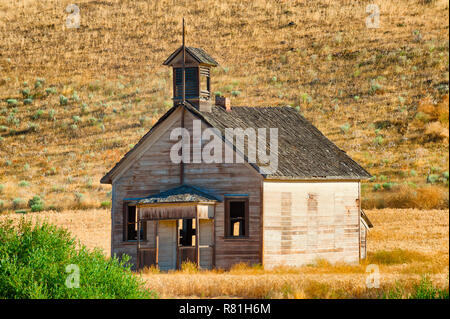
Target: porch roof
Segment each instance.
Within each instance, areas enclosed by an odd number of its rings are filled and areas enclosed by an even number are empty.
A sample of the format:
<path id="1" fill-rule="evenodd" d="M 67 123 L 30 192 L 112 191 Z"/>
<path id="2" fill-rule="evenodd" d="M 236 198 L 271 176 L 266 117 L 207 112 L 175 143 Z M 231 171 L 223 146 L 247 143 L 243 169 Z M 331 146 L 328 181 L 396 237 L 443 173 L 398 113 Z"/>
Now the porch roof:
<path id="1" fill-rule="evenodd" d="M 213 196 L 198 188 L 191 185 L 186 184 L 155 194 L 154 194 L 144 198 L 126 199 L 132 201 L 139 206 L 143 204 L 175 203 L 212 203 L 220 201 L 219 199 Z"/>

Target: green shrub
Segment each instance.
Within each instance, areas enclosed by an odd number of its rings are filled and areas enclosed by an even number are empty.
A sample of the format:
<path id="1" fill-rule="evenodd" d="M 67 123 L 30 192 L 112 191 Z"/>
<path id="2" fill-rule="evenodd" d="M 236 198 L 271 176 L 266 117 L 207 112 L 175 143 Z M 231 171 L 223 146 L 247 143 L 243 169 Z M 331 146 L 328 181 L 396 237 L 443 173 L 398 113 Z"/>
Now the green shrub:
<path id="1" fill-rule="evenodd" d="M 386 182 L 388 183 L 383 183 L 382 185 L 383 189 L 387 190 L 391 190 L 394 185 L 395 187 L 395 184 L 390 182 Z"/>
<path id="2" fill-rule="evenodd" d="M 42 199 L 38 196 L 37 195 L 28 201 L 28 207 L 32 209 L 30 210 L 33 212 L 38 212 L 44 210 L 44 203 Z"/>
<path id="3" fill-rule="evenodd" d="M 38 109 L 32 117 L 33 120 L 37 120 L 37 119 L 41 118 L 44 113 L 45 112 L 41 109 L 39 109 L 39 111 Z"/>
<path id="4" fill-rule="evenodd" d="M 39 126 L 38 124 L 34 123 L 29 123 L 28 126 L 29 131 L 36 132 L 38 131 L 40 127 Z"/>
<path id="5" fill-rule="evenodd" d="M 346 123 L 347 124 L 343 124 L 340 128 L 343 133 L 347 133 L 350 128 L 350 124 Z"/>
<path id="6" fill-rule="evenodd" d="M 84 194 L 80 193 L 75 193 L 74 196 L 75 197 L 75 201 L 77 204 L 81 204 L 84 200 Z"/>
<path id="7" fill-rule="evenodd" d="M 45 83 L 45 79 L 41 78 L 37 78 L 35 82 L 35 89 L 42 87 L 42 84 Z"/>
<path id="8" fill-rule="evenodd" d="M 429 183 L 433 184 L 439 181 L 439 178 L 440 176 L 436 174 L 432 174 L 427 176 L 426 182 Z"/>
<path id="9" fill-rule="evenodd" d="M 378 83 L 377 82 L 375 79 L 372 79 L 370 85 L 369 94 L 373 95 L 374 94 L 378 91 L 380 91 L 382 88 L 382 86 Z"/>
<path id="10" fill-rule="evenodd" d="M 63 95 L 60 95 L 59 102 L 60 100 L 60 105 L 63 106 L 67 105 L 68 103 L 68 98 Z"/>
<path id="11" fill-rule="evenodd" d="M 78 92 L 74 92 L 72 95 L 71 99 L 76 102 L 80 101 L 79 100 L 79 97 L 77 93 Z"/>
<path id="12" fill-rule="evenodd" d="M 374 191 L 377 191 L 381 189 L 381 185 L 377 183 L 377 184 L 374 185 L 373 188 Z"/>
<path id="13" fill-rule="evenodd" d="M 24 99 L 25 97 L 25 99 L 28 98 L 30 95 L 30 90 L 28 89 L 25 89 L 21 90 L 21 93 Z"/>
<path id="14" fill-rule="evenodd" d="M 0 222 L 0 259 L 2 267 L 0 267 L 0 298 L 17 299 L 31 299 L 35 298 L 44 299 L 72 299 L 98 298 L 105 299 L 129 299 L 157 298 L 157 293 L 145 289 L 143 281 L 137 276 L 133 274 L 128 263 L 129 257 L 125 255 L 120 261 L 117 257 L 108 258 L 99 250 L 89 251 L 85 246 L 77 246 L 74 240 L 66 230 L 47 223 L 38 223 L 34 225 L 29 221 L 22 219 L 17 226 L 13 226 L 13 220 L 5 220 Z M 77 276 L 79 280 L 77 285 Z"/>
<path id="15" fill-rule="evenodd" d="M 6 101 L 8 105 L 17 105 L 18 103 L 19 102 L 15 99 L 7 99 L 7 101 Z"/>
<path id="16" fill-rule="evenodd" d="M 17 184 L 21 187 L 25 187 L 29 186 L 29 182 L 23 180 L 21 181 Z"/>
<path id="17" fill-rule="evenodd" d="M 97 123 L 97 119 L 94 117 L 90 117 L 88 120 L 89 124 L 91 125 L 95 125 Z"/>
<path id="18" fill-rule="evenodd" d="M 30 98 L 25 99 L 23 101 L 24 105 L 28 105 L 32 104 L 33 100 Z"/>
<path id="19" fill-rule="evenodd" d="M 57 92 L 57 91 L 54 87 L 50 87 L 46 89 L 45 88 L 45 92 L 49 95 L 52 94 L 56 94 Z"/>
<path id="20" fill-rule="evenodd" d="M 89 108 L 87 104 L 86 103 L 82 103 L 81 110 L 82 113 L 85 114 L 89 111 Z"/>
<path id="21" fill-rule="evenodd" d="M 48 116 L 50 120 L 54 120 L 55 119 L 55 115 L 56 113 L 54 109 L 50 109 L 48 113 Z"/>
<path id="22" fill-rule="evenodd" d="M 0 184 L 0 193 L 1 195 L 4 189 L 4 185 L 2 184 Z"/>
<path id="23" fill-rule="evenodd" d="M 101 202 L 101 207 L 104 208 L 110 208 L 111 206 L 111 202 L 109 201 L 105 201 Z"/>
<path id="24" fill-rule="evenodd" d="M 383 137 L 382 136 L 378 136 L 374 138 L 373 143 L 376 145 L 382 145 L 384 141 Z"/>
<path id="25" fill-rule="evenodd" d="M 76 116 L 76 115 L 72 117 L 73 121 L 76 123 L 80 122 L 81 120 L 80 116 Z"/>
<path id="26" fill-rule="evenodd" d="M 443 290 L 435 287 L 431 281 L 427 276 L 422 277 L 422 278 L 420 283 L 414 286 L 414 292 L 410 295 L 409 299 L 449 299 L 449 291 L 447 290 Z"/>
<path id="27" fill-rule="evenodd" d="M 302 102 L 305 103 L 311 103 L 312 101 L 311 95 L 310 97 L 307 93 L 302 93 L 300 96 Z"/>

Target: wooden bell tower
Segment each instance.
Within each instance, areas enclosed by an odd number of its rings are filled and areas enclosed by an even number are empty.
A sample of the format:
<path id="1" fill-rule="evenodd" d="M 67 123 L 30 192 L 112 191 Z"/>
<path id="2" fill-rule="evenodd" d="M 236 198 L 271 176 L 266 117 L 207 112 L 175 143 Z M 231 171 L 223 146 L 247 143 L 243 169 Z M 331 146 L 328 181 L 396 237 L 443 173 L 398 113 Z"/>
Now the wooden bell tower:
<path id="1" fill-rule="evenodd" d="M 189 47 L 185 46 L 184 18 L 183 20 L 183 44 L 171 54 L 163 64 L 173 68 L 173 97 L 174 105 L 182 103 L 186 101 L 190 103 L 201 111 L 210 111 L 213 103 L 210 98 L 212 98 L 210 81 L 211 67 L 219 66 L 217 62 L 203 50 L 199 48 Z"/>

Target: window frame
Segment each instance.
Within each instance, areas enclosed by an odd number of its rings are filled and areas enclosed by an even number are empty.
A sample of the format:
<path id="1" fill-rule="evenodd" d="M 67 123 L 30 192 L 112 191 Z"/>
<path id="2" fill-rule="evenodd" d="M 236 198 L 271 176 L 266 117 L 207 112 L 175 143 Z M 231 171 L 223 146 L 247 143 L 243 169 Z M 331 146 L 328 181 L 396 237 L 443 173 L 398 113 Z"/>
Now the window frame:
<path id="1" fill-rule="evenodd" d="M 123 209 L 122 213 L 123 217 L 123 236 L 122 241 L 125 243 L 136 243 L 138 239 L 128 239 L 128 225 L 130 224 L 128 220 L 129 211 L 128 210 L 129 207 L 132 206 L 136 207 L 136 205 L 130 205 L 130 202 L 126 201 L 124 201 L 123 205 Z M 141 226 L 142 234 L 142 238 L 141 236 L 140 241 L 147 241 L 147 223 L 146 221 L 142 221 Z M 138 223 L 136 219 L 135 224 Z"/>
<path id="2" fill-rule="evenodd" d="M 250 237 L 249 228 L 249 198 L 246 194 L 245 196 L 225 196 L 224 201 L 225 222 L 224 233 L 224 237 L 227 239 L 245 239 Z M 230 234 L 231 230 L 230 217 L 230 202 L 244 202 L 245 207 L 244 220 L 244 236 L 234 236 Z"/>

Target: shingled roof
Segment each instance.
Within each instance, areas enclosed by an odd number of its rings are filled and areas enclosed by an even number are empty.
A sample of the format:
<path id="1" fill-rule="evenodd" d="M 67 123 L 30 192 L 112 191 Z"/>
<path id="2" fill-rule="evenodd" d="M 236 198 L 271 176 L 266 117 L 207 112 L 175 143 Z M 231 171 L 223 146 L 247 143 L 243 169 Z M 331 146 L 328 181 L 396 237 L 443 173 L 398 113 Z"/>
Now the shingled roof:
<path id="1" fill-rule="evenodd" d="M 211 112 L 201 112 L 188 102 L 185 102 L 184 107 L 211 127 L 217 128 L 222 134 L 223 139 L 225 128 L 268 128 L 278 128 L 278 168 L 275 173 L 263 176 L 268 179 L 349 179 L 353 180 L 366 179 L 372 177 L 369 173 L 326 137 L 314 126 L 294 109 L 290 107 L 233 107 L 231 112 L 227 112 L 222 106 L 212 106 Z M 157 122 L 125 156 L 101 179 L 101 183 L 111 183 L 111 176 L 131 153 L 171 114 L 182 105 L 178 105 L 173 107 L 157 121 Z M 270 148 L 268 135 L 266 149 L 269 154 Z M 258 163 L 251 165 L 258 169 Z"/>
<path id="2" fill-rule="evenodd" d="M 196 187 L 189 185 L 185 184 L 144 198 L 126 199 L 138 204 L 168 203 L 193 202 L 215 202 L 219 201 L 217 198 L 203 191 Z"/>
<path id="3" fill-rule="evenodd" d="M 186 47 L 186 52 L 191 55 L 194 59 L 201 63 L 207 64 L 213 66 L 218 66 L 218 62 L 216 61 L 208 54 L 202 49 L 200 48 L 190 47 Z M 171 61 L 175 58 L 182 49 L 183 47 L 181 46 L 170 55 L 163 64 L 164 65 L 169 65 Z"/>
<path id="4" fill-rule="evenodd" d="M 213 106 L 211 112 L 201 112 L 187 102 L 186 106 L 189 111 L 201 118 L 212 127 L 219 129 L 224 137 L 225 128 L 255 128 L 278 128 L 278 170 L 273 174 L 264 176 L 265 178 L 280 179 L 304 179 L 317 178 L 340 179 L 364 179 L 372 177 L 369 173 L 326 137 L 314 126 L 294 109 L 288 106 L 282 107 L 233 107 L 229 113 L 223 107 Z M 269 136 L 267 136 L 267 151 L 269 154 Z"/>

